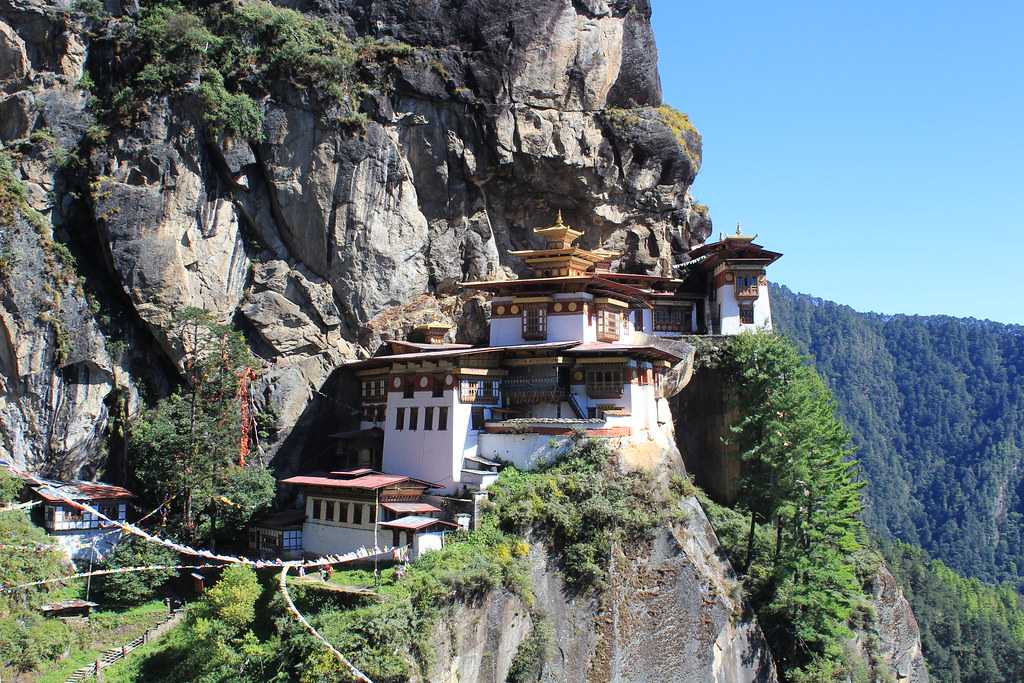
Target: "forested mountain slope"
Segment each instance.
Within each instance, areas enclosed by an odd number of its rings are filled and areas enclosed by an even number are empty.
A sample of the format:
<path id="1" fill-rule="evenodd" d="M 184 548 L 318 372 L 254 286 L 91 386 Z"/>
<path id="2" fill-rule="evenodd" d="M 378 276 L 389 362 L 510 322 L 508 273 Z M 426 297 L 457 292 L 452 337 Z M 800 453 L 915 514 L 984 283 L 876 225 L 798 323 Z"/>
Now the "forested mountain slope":
<path id="1" fill-rule="evenodd" d="M 1024 475 L 1020 463 L 1024 446 L 1024 328 L 985 321 L 938 316 L 887 316 L 859 313 L 848 307 L 776 287 L 772 290 L 775 325 L 809 354 L 837 397 L 841 413 L 852 430 L 866 479 L 867 521 L 874 530 L 920 546 L 964 574 L 988 581 L 1019 581 L 1024 561 L 1022 538 Z"/>

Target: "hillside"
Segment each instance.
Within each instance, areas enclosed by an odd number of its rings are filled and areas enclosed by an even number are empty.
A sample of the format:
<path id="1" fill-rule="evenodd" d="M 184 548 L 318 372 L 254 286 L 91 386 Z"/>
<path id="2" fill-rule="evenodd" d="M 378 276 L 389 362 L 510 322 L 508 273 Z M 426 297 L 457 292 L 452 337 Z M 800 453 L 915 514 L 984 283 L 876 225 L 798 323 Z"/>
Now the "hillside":
<path id="1" fill-rule="evenodd" d="M 851 308 L 776 287 L 773 291 L 773 310 L 779 329 L 794 339 L 809 354 L 837 396 L 840 411 L 853 432 L 867 483 L 867 523 L 877 531 L 920 546 L 965 575 L 989 581 L 1019 581 L 1024 559 L 1022 540 L 1024 430 L 1024 328 L 983 321 L 937 316 L 886 316 L 854 312 Z"/>

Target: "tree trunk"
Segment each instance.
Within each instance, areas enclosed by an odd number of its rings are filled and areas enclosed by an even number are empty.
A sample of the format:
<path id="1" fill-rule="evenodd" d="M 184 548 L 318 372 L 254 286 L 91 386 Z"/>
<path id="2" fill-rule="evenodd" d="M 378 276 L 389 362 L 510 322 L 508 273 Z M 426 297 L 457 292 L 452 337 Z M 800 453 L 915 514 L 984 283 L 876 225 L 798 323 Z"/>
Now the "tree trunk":
<path id="1" fill-rule="evenodd" d="M 752 563 L 756 526 L 756 514 L 753 510 L 751 514 L 746 553 L 745 563 L 742 572 L 743 574 L 747 574 Z"/>

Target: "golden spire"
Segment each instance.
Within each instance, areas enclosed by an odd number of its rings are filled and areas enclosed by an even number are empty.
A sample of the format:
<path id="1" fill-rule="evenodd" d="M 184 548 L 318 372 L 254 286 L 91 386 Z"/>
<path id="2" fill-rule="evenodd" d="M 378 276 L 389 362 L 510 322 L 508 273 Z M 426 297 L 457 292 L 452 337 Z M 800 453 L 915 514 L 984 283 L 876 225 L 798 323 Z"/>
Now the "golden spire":
<path id="1" fill-rule="evenodd" d="M 554 225 L 558 227 L 562 227 L 565 225 L 564 222 L 562 212 L 560 208 L 557 213 L 556 221 Z"/>

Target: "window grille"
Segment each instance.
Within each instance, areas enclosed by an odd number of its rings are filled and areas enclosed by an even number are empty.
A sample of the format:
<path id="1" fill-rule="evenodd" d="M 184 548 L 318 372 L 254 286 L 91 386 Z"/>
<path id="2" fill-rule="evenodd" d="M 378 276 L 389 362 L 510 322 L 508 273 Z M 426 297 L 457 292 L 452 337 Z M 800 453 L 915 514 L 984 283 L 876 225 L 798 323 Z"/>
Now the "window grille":
<path id="1" fill-rule="evenodd" d="M 614 341 L 620 338 L 621 314 L 618 310 L 607 308 L 600 308 L 597 314 L 597 336 L 599 340 L 606 341 Z"/>
<path id="2" fill-rule="evenodd" d="M 592 398 L 620 398 L 623 394 L 623 366 L 597 366 L 589 367 L 586 373 L 586 387 L 588 396 Z"/>
<path id="3" fill-rule="evenodd" d="M 522 338 L 530 340 L 547 339 L 547 309 L 546 304 L 524 306 L 522 312 Z"/>

